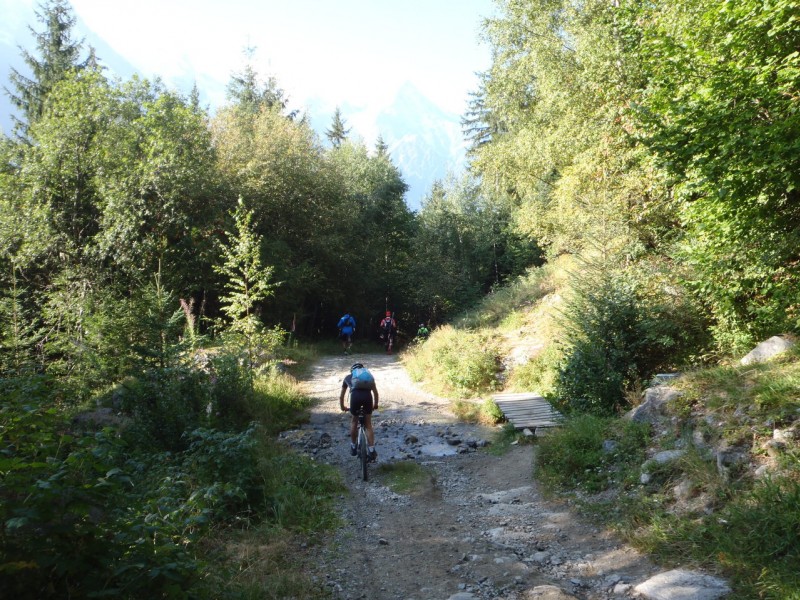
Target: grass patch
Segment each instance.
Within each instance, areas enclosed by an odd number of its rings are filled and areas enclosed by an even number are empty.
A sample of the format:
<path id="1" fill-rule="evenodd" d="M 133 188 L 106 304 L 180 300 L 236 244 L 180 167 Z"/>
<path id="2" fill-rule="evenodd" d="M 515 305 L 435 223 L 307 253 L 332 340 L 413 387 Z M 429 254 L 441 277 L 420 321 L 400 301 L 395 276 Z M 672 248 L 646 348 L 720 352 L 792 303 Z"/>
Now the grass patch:
<path id="1" fill-rule="evenodd" d="M 273 435 L 285 430 L 295 428 L 308 420 L 308 410 L 311 400 L 303 394 L 300 387 L 295 379 L 287 375 L 273 374 L 255 379 L 253 386 L 253 394 L 247 401 L 247 412 L 264 427 L 267 432 Z"/>
<path id="2" fill-rule="evenodd" d="M 800 363 L 796 349 L 761 365 L 725 365 L 689 373 L 674 383 L 684 394 L 671 407 L 672 430 L 654 439 L 626 434 L 627 421 L 592 417 L 571 418 L 561 432 L 541 442 L 537 459 L 538 476 L 553 490 L 578 494 L 585 509 L 623 534 L 634 546 L 670 565 L 694 566 L 720 572 L 732 582 L 731 600 L 758 598 L 773 600 L 800 599 L 800 459 L 800 443 L 789 440 L 780 455 L 773 458 L 773 476 L 755 480 L 746 461 L 721 473 L 714 451 L 693 446 L 691 434 L 705 431 L 708 444 L 734 446 L 759 458 L 761 445 L 773 438 L 773 428 L 797 430 L 800 411 Z M 644 443 L 654 451 L 678 447 L 686 449 L 682 456 L 663 465 L 643 460 Z M 602 450 L 603 440 L 616 440 L 615 457 Z M 645 484 L 636 479 L 644 469 L 650 477 Z M 594 493 L 605 490 L 613 491 L 613 499 Z"/>
<path id="3" fill-rule="evenodd" d="M 530 269 L 528 273 L 497 289 L 483 298 L 476 308 L 465 313 L 455 322 L 457 327 L 463 329 L 494 327 L 502 329 L 513 329 L 519 326 L 522 321 L 522 315 L 533 307 L 537 302 L 563 285 L 570 257 L 564 256 L 542 266 Z"/>
<path id="4" fill-rule="evenodd" d="M 459 399 L 451 402 L 451 409 L 456 417 L 463 422 L 489 425 L 493 425 L 503 420 L 503 415 L 496 403 L 490 397 L 482 400 Z"/>
<path id="5" fill-rule="evenodd" d="M 536 356 L 526 363 L 513 368 L 504 387 L 506 391 L 533 391 L 545 397 L 549 397 L 554 394 L 558 380 L 558 366 L 561 355 L 555 344 L 549 344 Z"/>
<path id="6" fill-rule="evenodd" d="M 500 456 L 508 452 L 512 446 L 519 445 L 532 445 L 536 443 L 537 438 L 534 436 L 526 436 L 521 431 L 516 429 L 512 424 L 507 423 L 496 430 L 491 443 L 487 448 L 488 452 L 493 455 Z"/>
<path id="7" fill-rule="evenodd" d="M 260 527 L 242 531 L 230 532 L 217 541 L 216 554 L 222 565 L 222 572 L 226 574 L 226 579 L 212 578 L 207 582 L 208 598 L 229 598 L 239 600 L 281 600 L 287 598 L 302 598 L 312 600 L 330 599 L 330 593 L 319 584 L 313 581 L 306 570 L 300 567 L 308 547 L 312 545 L 310 537 L 297 535 L 280 529 Z"/>
<path id="8" fill-rule="evenodd" d="M 333 467 L 313 461 L 303 456 L 288 451 L 269 440 L 265 440 L 260 449 L 257 459 L 257 465 L 264 487 L 264 512 L 267 516 L 266 521 L 273 526 L 293 531 L 306 532 L 330 530 L 339 524 L 333 506 L 333 497 L 343 492 L 344 488 L 338 471 Z"/>
<path id="9" fill-rule="evenodd" d="M 416 381 L 423 381 L 431 386 L 436 393 L 449 397 L 474 396 L 486 391 L 496 389 L 499 384 L 497 379 L 499 350 L 494 336 L 487 332 L 462 330 L 446 325 L 436 329 L 425 343 L 412 349 L 404 355 L 405 365 L 412 379 Z M 437 365 L 434 370 L 429 365 Z"/>
<path id="10" fill-rule="evenodd" d="M 758 598 L 780 600 L 800 598 L 800 571 L 796 568 L 800 561 L 800 482 L 786 477 L 758 482 L 752 489 L 731 495 L 730 501 L 712 514 L 702 514 L 690 519 L 664 511 L 662 503 L 655 511 L 641 503 L 629 506 L 626 512 L 629 532 L 635 527 L 636 534 L 632 539 L 639 548 L 670 563 L 684 563 L 688 560 L 699 566 L 721 569 L 733 582 L 734 592 L 729 598 L 739 600 Z"/>
<path id="11" fill-rule="evenodd" d="M 432 492 L 436 484 L 436 478 L 433 472 L 414 461 L 398 461 L 389 463 L 382 463 L 376 468 L 383 482 L 397 494 L 416 495 Z"/>
<path id="12" fill-rule="evenodd" d="M 616 484 L 629 482 L 633 470 L 644 462 L 646 445 L 649 439 L 649 427 L 628 421 L 587 415 L 568 418 L 564 423 L 539 441 L 536 464 L 537 476 L 550 490 L 559 491 L 576 489 L 591 493 L 602 491 Z"/>

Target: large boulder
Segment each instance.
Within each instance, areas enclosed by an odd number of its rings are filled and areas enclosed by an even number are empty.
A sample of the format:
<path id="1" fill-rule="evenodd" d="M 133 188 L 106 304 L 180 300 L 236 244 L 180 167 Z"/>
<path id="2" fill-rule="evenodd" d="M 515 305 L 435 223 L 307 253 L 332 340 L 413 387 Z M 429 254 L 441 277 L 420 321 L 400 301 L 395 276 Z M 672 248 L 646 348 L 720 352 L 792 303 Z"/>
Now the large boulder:
<path id="1" fill-rule="evenodd" d="M 774 336 L 760 343 L 750 352 L 740 360 L 740 365 L 746 365 L 763 362 L 767 361 L 775 356 L 788 350 L 795 345 L 795 341 L 787 336 Z"/>

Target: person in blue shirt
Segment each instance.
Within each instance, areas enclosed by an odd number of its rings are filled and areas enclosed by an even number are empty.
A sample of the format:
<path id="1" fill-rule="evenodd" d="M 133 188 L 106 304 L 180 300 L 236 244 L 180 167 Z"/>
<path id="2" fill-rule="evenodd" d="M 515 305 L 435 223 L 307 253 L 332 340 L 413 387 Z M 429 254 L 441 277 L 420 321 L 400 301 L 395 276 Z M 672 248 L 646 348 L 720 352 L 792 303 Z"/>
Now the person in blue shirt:
<path id="1" fill-rule="evenodd" d="M 339 331 L 339 336 L 338 336 L 342 343 L 344 354 L 349 354 L 352 344 L 352 338 L 355 332 L 356 326 L 356 321 L 349 313 L 345 313 L 340 319 L 337 326 Z"/>
<path id="2" fill-rule="evenodd" d="M 379 396 L 376 384 L 373 378 L 369 388 L 357 388 L 353 386 L 353 371 L 357 369 L 364 369 L 363 363 L 356 363 L 350 368 L 350 372 L 343 380 L 339 398 L 339 406 L 342 411 L 351 413 L 350 437 L 351 441 L 350 454 L 356 456 L 356 449 L 358 414 L 359 408 L 362 406 L 366 415 L 365 426 L 368 444 L 369 460 L 373 462 L 377 460 L 374 431 L 372 424 L 372 412 L 378 410 Z M 349 390 L 349 407 L 345 407 L 345 398 Z"/>

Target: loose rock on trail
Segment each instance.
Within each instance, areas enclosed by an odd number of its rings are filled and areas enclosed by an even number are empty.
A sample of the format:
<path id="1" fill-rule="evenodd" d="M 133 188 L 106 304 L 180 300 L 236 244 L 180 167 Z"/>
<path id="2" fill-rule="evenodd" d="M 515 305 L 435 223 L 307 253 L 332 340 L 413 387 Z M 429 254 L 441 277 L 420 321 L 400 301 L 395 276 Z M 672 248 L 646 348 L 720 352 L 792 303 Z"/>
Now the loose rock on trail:
<path id="1" fill-rule="evenodd" d="M 499 598 L 506 599 L 602 599 L 640 597 L 634 587 L 663 571 L 609 534 L 584 523 L 566 507 L 543 499 L 533 478 L 533 454 L 531 446 L 516 446 L 499 456 L 483 449 L 494 433 L 490 428 L 457 422 L 449 410 L 449 402 L 425 392 L 412 383 L 396 357 L 375 354 L 324 358 L 316 364 L 304 384 L 307 393 L 318 400 L 307 426 L 282 434 L 284 440 L 316 460 L 339 467 L 349 492 L 338 500 L 344 525 L 309 561 L 308 570 L 339 599 L 458 600 Z M 379 463 L 414 460 L 430 473 L 424 488 L 410 495 L 396 494 L 386 486 L 381 471 L 373 463 L 367 483 L 361 480 L 357 462 L 349 453 L 349 415 L 340 411 L 338 399 L 342 380 L 355 360 L 363 363 L 374 374 L 380 396 L 380 408 L 373 418 Z M 670 598 L 694 598 L 677 594 Z"/>

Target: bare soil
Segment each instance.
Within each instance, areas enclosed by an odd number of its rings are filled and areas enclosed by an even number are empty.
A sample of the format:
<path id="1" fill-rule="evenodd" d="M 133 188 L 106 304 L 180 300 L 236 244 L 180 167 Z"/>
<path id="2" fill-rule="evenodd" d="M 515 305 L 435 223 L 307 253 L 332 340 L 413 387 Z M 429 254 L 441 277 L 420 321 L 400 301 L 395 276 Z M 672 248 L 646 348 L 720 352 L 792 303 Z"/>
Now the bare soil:
<path id="1" fill-rule="evenodd" d="M 585 522 L 566 506 L 544 499 L 533 477 L 533 445 L 514 446 L 502 456 L 489 452 L 482 445 L 493 438 L 493 429 L 457 422 L 449 409 L 449 401 L 426 393 L 411 381 L 396 356 L 358 355 L 320 359 L 304 383 L 307 393 L 318 400 L 308 425 L 282 436 L 297 449 L 340 469 L 349 493 L 341 496 L 339 505 L 344 526 L 309 561 L 310 574 L 338 599 L 487 599 L 560 598 L 599 599 L 632 597 L 632 586 L 660 571 L 650 561 L 606 532 Z M 374 416 L 378 465 L 371 465 L 369 481 L 361 481 L 357 460 L 349 454 L 349 415 L 339 411 L 338 398 L 342 380 L 355 360 L 362 362 L 374 373 L 380 395 L 380 409 Z M 428 483 L 411 495 L 397 494 L 387 487 L 378 464 L 415 460 L 430 473 Z"/>

